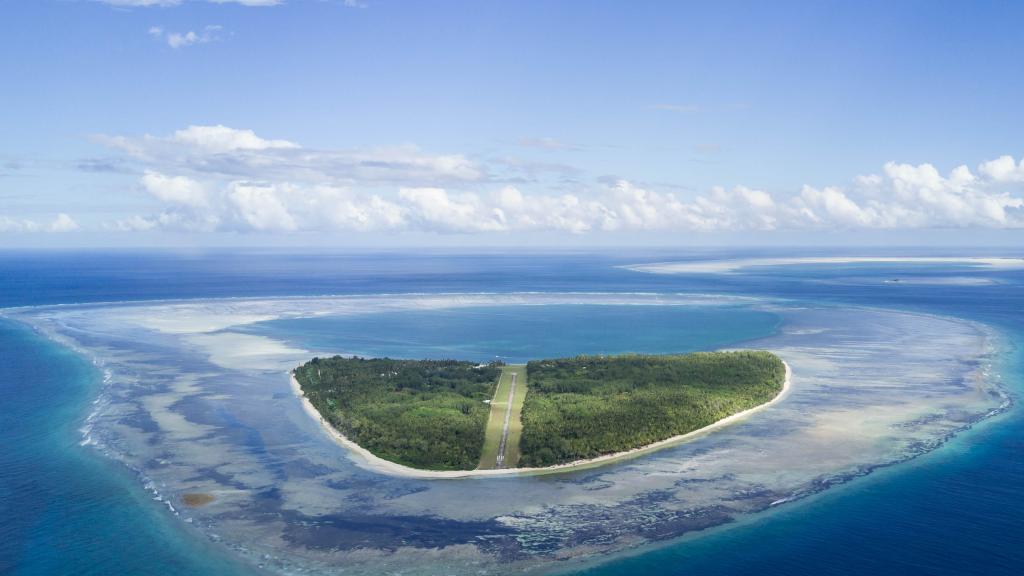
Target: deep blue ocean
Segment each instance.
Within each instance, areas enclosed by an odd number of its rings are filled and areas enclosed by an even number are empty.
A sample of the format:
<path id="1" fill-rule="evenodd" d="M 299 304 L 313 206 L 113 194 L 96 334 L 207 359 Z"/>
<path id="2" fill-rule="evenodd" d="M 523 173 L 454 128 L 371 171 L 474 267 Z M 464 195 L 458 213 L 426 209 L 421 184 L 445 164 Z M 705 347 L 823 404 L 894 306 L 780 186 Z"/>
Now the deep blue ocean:
<path id="1" fill-rule="evenodd" d="M 998 329 L 1012 346 L 1024 338 L 1024 271 L 984 271 L 945 265 L 901 266 L 896 283 L 892 267 L 859 265 L 773 268 L 732 275 L 650 275 L 616 267 L 639 262 L 751 256 L 752 252 L 656 252 L 635 250 L 610 254 L 562 253 L 460 255 L 445 253 L 296 254 L 282 251 L 108 252 L 0 251 L 0 307 L 111 301 L 218 297 L 429 292 L 693 292 L 776 297 L 920 310 L 984 322 Z M 943 574 L 1024 574 L 1024 417 L 1018 403 L 1006 413 L 981 423 L 934 452 L 736 526 L 723 527 L 658 550 L 593 567 L 588 574 Z M 87 360 L 46 340 L 20 324 L 0 320 L 0 574 L 243 574 L 247 570 L 196 532 L 185 530 L 160 502 L 153 501 L 130 471 L 80 444 L 82 419 L 88 414 L 101 375 Z M 737 317 L 732 325 L 726 314 L 709 323 L 693 316 L 676 320 L 694 329 L 679 332 L 676 349 L 709 346 L 771 331 L 772 317 Z M 1000 361 L 1003 378 L 1017 400 L 1024 378 L 1024 356 L 1013 346 Z M 409 352 L 409 342 L 422 342 L 424 335 L 410 334 L 405 342 L 362 341 L 350 335 L 334 343 L 341 348 Z M 432 330 L 431 342 L 471 356 L 475 351 L 459 348 L 458 335 Z M 570 338 L 600 342 L 592 327 L 574 327 Z M 286 338 L 303 338 L 283 320 L 272 327 Z M 543 317 L 525 319 L 524 329 L 544 334 Z M 602 320 L 609 326 L 638 320 L 611 316 Z M 322 341 L 338 331 L 327 322 L 318 336 Z M 638 342 L 643 351 L 658 352 L 659 342 Z M 438 326 L 430 312 L 423 312 L 423 326 Z M 977 255 L 1005 255 L 1007 251 L 989 250 Z M 494 322 L 484 310 L 480 323 Z M 779 250 L 766 255 L 778 256 L 795 253 Z M 511 354 L 532 355 L 528 347 Z M 928 254 L 903 250 L 900 255 Z M 548 351 L 556 343 L 539 343 Z"/>

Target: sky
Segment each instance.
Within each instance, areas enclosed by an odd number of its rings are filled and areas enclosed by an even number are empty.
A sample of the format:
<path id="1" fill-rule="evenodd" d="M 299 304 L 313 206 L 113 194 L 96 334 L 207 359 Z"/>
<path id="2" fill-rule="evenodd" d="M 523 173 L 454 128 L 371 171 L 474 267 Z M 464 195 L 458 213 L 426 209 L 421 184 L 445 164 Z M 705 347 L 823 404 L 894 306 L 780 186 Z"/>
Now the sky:
<path id="1" fill-rule="evenodd" d="M 0 0 L 0 246 L 306 246 L 317 247 L 723 245 L 1019 245 L 1024 236 L 1024 4 L 1017 2 L 781 2 L 269 0 Z"/>

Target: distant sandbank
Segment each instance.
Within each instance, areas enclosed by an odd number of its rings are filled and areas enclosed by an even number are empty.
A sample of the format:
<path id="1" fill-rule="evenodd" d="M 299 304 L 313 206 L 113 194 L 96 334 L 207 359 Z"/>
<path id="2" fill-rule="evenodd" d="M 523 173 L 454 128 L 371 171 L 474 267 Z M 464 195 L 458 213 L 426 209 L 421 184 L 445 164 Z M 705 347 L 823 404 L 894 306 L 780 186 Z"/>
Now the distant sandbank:
<path id="1" fill-rule="evenodd" d="M 1005 269 L 1024 268 L 1024 258 L 998 257 L 788 257 L 786 258 L 757 258 L 654 263 L 623 266 L 624 268 L 636 271 L 660 274 L 695 273 L 730 273 L 740 269 L 756 266 L 803 265 L 814 264 L 868 264 L 872 263 L 889 264 L 963 264 Z"/>

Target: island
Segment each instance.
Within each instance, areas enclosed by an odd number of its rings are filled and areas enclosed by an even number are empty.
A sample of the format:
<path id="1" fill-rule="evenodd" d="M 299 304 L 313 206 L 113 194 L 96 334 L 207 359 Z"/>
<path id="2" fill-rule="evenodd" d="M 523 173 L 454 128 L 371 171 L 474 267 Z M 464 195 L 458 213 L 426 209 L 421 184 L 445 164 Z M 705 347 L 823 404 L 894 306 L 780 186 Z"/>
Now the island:
<path id="1" fill-rule="evenodd" d="M 315 358 L 293 370 L 293 384 L 337 436 L 354 444 L 378 458 L 410 468 L 429 471 L 508 470 L 556 467 L 632 452 L 698 431 L 778 399 L 786 384 L 787 370 L 782 360 L 770 352 L 745 350 L 667 355 L 582 356 L 531 361 L 524 365 L 446 360 L 408 360 L 350 357 Z"/>

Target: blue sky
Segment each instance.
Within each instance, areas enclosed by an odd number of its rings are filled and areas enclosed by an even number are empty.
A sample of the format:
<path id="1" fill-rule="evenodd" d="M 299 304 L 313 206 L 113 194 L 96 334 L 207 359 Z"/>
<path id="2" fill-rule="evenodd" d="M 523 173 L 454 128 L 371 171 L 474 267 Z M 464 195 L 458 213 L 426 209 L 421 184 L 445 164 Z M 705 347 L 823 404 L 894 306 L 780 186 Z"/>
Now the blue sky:
<path id="1" fill-rule="evenodd" d="M 344 246 L 573 244 L 577 245 L 903 242 L 1012 244 L 1024 238 L 1024 73 L 1024 4 L 1006 2 L 555 2 L 239 1 L 69 1 L 0 3 L 0 107 L 0 245 L 289 245 Z"/>

